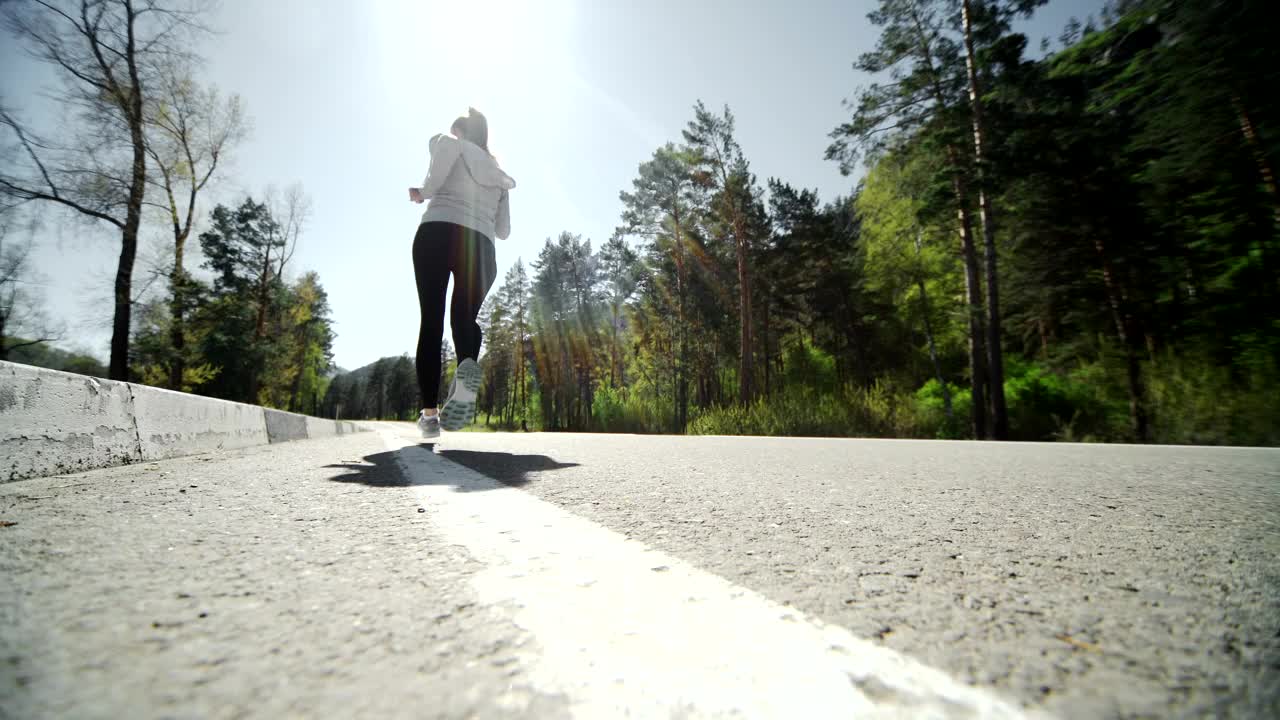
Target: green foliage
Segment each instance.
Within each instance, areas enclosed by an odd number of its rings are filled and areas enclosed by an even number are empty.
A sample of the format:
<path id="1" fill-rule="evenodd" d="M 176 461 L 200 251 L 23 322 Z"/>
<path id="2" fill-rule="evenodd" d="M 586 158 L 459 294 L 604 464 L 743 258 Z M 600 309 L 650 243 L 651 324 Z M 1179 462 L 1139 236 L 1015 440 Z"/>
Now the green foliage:
<path id="1" fill-rule="evenodd" d="M 911 396 L 885 381 L 877 381 L 869 386 L 854 386 L 840 381 L 835 357 L 797 335 L 787 344 L 782 354 L 781 390 L 748 406 L 733 406 L 710 408 L 698 415 L 688 429 L 692 434 L 732 434 L 797 436 L 916 437 L 927 430 Z"/>
<path id="2" fill-rule="evenodd" d="M 170 296 L 143 302 L 136 313 L 131 346 L 131 361 L 138 379 L 146 384 L 311 414 L 335 412 L 334 392 L 347 392 L 351 387 L 341 384 L 332 389 L 329 378 L 334 336 L 328 298 L 316 272 L 303 273 L 295 282 L 286 282 L 282 274 L 286 258 L 283 231 L 267 206 L 249 199 L 233 210 L 220 205 L 213 211 L 211 226 L 199 238 L 208 260 L 204 267 L 215 272 L 210 284 L 186 273 L 178 288 L 170 288 Z M 174 350 L 172 309 L 175 302 L 183 304 L 183 350 Z M 183 366 L 181 385 L 172 388 L 171 369 L 179 357 Z"/>
<path id="3" fill-rule="evenodd" d="M 1095 437 L 1097 432 L 1105 430 L 1106 413 L 1098 398 L 1090 391 L 1089 387 L 1068 375 L 1056 373 L 1039 365 L 1011 357 L 1006 365 L 1005 394 L 1009 409 L 1010 437 L 1015 440 L 1046 441 L 1064 438 L 1065 434 L 1087 433 L 1086 437 Z"/>
<path id="4" fill-rule="evenodd" d="M 207 363 L 195 366 L 187 366 L 183 368 L 182 386 L 178 390 L 182 392 L 192 392 L 197 388 L 211 382 L 216 376 L 219 368 Z M 170 374 L 167 366 L 156 364 L 135 365 L 133 369 L 143 384 L 155 387 L 168 387 L 170 383 Z"/>
<path id="5" fill-rule="evenodd" d="M 1004 392 L 1012 440 L 1280 444 L 1280 326 L 1273 309 L 1280 305 L 1280 193 L 1273 182 L 1280 151 L 1280 65 L 1262 4 L 1131 0 L 1114 6 L 1100 27 L 1067 29 L 1062 50 L 1041 60 L 1024 57 L 1026 38 L 1011 31 L 1010 20 L 1043 4 L 1042 0 L 975 2 L 972 29 L 985 123 L 982 162 L 976 160 L 959 4 L 945 0 L 879 0 L 869 18 L 882 34 L 856 66 L 879 80 L 858 92 L 827 153 L 847 173 L 867 171 L 853 195 L 823 204 L 817 192 L 770 178 L 762 190 L 735 135 L 735 117 L 697 105 L 680 138 L 657 147 L 622 193 L 619 229 L 602 244 L 567 231 L 548 239 L 533 264 L 516 263 L 483 309 L 483 381 L 476 429 L 947 438 L 967 438 L 971 432 L 970 313 L 958 239 L 967 222 L 976 228 L 978 190 L 992 201 L 1003 318 Z M 286 282 L 283 271 L 286 231 L 265 204 L 248 199 L 235 208 L 217 207 L 201 237 L 208 281 L 188 278 L 170 303 L 143 304 L 134 340 L 135 367 L 146 382 L 165 383 L 176 358 L 168 327 L 170 313 L 187 319 L 184 389 L 344 417 L 413 418 L 419 405 L 413 360 L 405 355 L 331 377 L 328 302 L 316 276 Z M 447 392 L 454 357 L 442 346 L 442 393 Z"/>
<path id="6" fill-rule="evenodd" d="M 653 412 L 656 408 L 646 405 L 641 398 L 635 397 L 625 388 L 617 388 L 606 385 L 596 390 L 593 398 L 592 415 L 593 429 L 600 432 L 643 433 L 659 431 L 662 426 L 661 412 Z"/>
<path id="7" fill-rule="evenodd" d="M 320 416 L 348 419 L 416 420 L 420 408 L 418 387 L 414 359 L 406 354 L 398 357 L 384 357 L 366 366 L 350 371 L 337 373 L 331 377 L 320 375 L 316 383 L 323 388 Z"/>
<path id="8" fill-rule="evenodd" d="M 20 337 L 8 337 L 7 341 L 19 346 L 10 351 L 8 361 L 102 378 L 108 378 L 107 368 L 101 361 L 86 352 L 68 351 L 53 347 L 47 343 L 25 345 L 26 340 Z"/>
<path id="9" fill-rule="evenodd" d="M 935 378 L 931 378 L 917 390 L 914 396 L 923 427 L 935 429 L 929 436 L 938 439 L 962 439 L 967 437 L 966 423 L 972 409 L 972 398 L 967 388 L 950 382 L 946 382 L 946 389 L 950 394 L 952 409 L 949 418 L 946 412 L 942 383 Z"/>
<path id="10" fill-rule="evenodd" d="M 1205 352 L 1185 356 L 1164 354 L 1151 364 L 1149 391 L 1153 416 L 1153 429 L 1156 442 L 1172 444 L 1275 446 L 1280 445 L 1280 375 L 1275 364 L 1258 365 L 1250 368 L 1229 367 L 1216 364 Z"/>
<path id="11" fill-rule="evenodd" d="M 1103 438 L 1113 438 L 1123 432 L 1125 411 L 1117 396 L 1123 397 L 1123 388 L 1116 373 L 1123 368 L 1107 368 L 1101 365 L 1085 366 L 1072 373 L 1057 372 L 1037 363 L 1011 356 L 1006 367 L 1005 390 L 1010 422 L 1010 439 L 1025 441 L 1052 441 L 1056 440 L 1093 441 Z M 944 414 L 941 383 L 932 378 L 916 391 L 915 397 L 925 425 L 936 428 L 934 436 L 940 438 L 963 438 L 963 421 L 971 410 L 971 397 L 962 386 L 949 384 L 953 406 L 953 419 L 949 423 Z"/>
<path id="12" fill-rule="evenodd" d="M 602 359 L 603 336 L 600 287 L 599 262 L 592 250 L 590 241 L 569 233 L 562 233 L 556 241 L 547 240 L 535 264 L 531 312 L 535 377 L 541 393 L 541 425 L 552 430 L 582 430 L 590 425 L 591 396 L 597 381 L 597 369 Z"/>
<path id="13" fill-rule="evenodd" d="M 878 382 L 867 388 L 846 386 L 833 393 L 802 386 L 791 388 L 768 399 L 762 399 L 750 405 L 713 408 L 702 413 L 690 423 L 689 433 L 704 435 L 762 435 L 816 437 L 859 437 L 906 438 L 923 437 L 926 432 L 911 396 L 885 383 Z"/>
<path id="14" fill-rule="evenodd" d="M 861 59 L 863 70 L 897 69 L 896 83 L 870 87 L 855 103 L 853 122 L 837 129 L 830 155 L 850 170 L 865 161 L 869 173 L 853 198 L 822 205 L 816 193 L 770 179 L 767 212 L 732 132 L 732 114 L 714 115 L 699 103 L 681 146 L 665 144 L 644 164 L 623 200 L 622 226 L 599 255 L 571 232 L 546 243 L 526 292 L 502 292 L 487 311 L 486 405 L 501 427 L 513 427 L 517 403 L 545 430 L 964 438 L 971 432 L 968 299 L 958 252 L 956 213 L 965 197 L 954 183 L 975 185 L 964 67 L 952 3 L 885 1 L 872 19 L 886 30 L 876 50 Z M 1186 11 L 1156 0 L 1130 3 L 1104 27 L 1071 38 L 1072 46 L 1044 60 L 1024 59 L 1025 38 L 1008 31 L 1010 19 L 1042 3 L 1017 1 L 978 5 L 973 25 L 988 118 L 986 188 L 996 207 L 1004 314 L 1005 392 L 1012 440 L 1107 441 L 1254 442 L 1273 442 L 1280 329 L 1264 309 L 1277 296 L 1274 280 L 1259 271 L 1275 258 L 1276 228 L 1268 223 L 1271 200 L 1246 176 L 1275 144 L 1261 120 L 1253 141 L 1223 121 L 1221 87 L 1189 99 L 1186 88 L 1167 87 L 1214 29 L 1186 25 Z M 1163 26 L 1145 19 L 1152 11 L 1197 34 L 1193 46 L 1174 51 Z M 1217 96 L 1213 128 L 1194 128 L 1197 107 Z M 1272 119 L 1271 105 L 1247 92 L 1245 109 Z M 742 387 L 767 388 L 767 397 L 739 403 Z M 742 324 L 743 283 L 749 281 L 751 317 Z M 1183 94 L 1167 108 L 1146 101 L 1161 94 Z M 922 27 L 929 33 L 929 52 L 911 41 Z M 1195 153 L 1209 139 L 1217 149 Z"/>
<path id="15" fill-rule="evenodd" d="M 794 342 L 788 344 L 783 353 L 783 367 L 782 382 L 784 388 L 803 387 L 822 394 L 836 394 L 840 384 L 836 366 L 835 358 L 801 337 L 797 337 Z"/>

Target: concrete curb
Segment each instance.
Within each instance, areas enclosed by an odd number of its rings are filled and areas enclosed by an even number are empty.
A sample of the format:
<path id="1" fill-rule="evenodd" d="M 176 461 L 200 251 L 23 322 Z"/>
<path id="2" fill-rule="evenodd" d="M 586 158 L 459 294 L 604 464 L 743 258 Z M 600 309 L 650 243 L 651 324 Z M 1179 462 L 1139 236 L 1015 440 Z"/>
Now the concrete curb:
<path id="1" fill-rule="evenodd" d="M 106 380 L 15 363 L 0 361 L 0 482 L 4 482 L 138 462 L 301 439 L 329 437 L 369 430 L 354 422 L 329 420 L 136 384 Z"/>
<path id="2" fill-rule="evenodd" d="M 306 420 L 304 416 L 272 409 L 264 409 L 266 431 L 269 443 L 273 443 L 304 439 L 308 437 Z"/>
<path id="3" fill-rule="evenodd" d="M 193 395 L 129 383 L 133 395 L 134 421 L 136 425 L 143 459 L 148 461 L 222 449 L 230 449 L 266 444 L 269 440 L 262 407 Z"/>

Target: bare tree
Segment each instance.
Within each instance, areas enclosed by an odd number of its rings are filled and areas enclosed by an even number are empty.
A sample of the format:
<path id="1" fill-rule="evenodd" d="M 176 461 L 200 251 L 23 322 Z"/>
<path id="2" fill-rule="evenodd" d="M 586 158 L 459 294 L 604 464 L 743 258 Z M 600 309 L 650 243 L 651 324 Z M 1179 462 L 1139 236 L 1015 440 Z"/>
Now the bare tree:
<path id="1" fill-rule="evenodd" d="M 254 347 L 260 347 L 268 335 L 270 314 L 275 305 L 272 301 L 272 293 L 277 282 L 285 282 L 287 267 L 296 249 L 297 242 L 310 214 L 311 202 L 299 183 L 293 183 L 281 195 L 273 186 L 266 189 L 262 205 L 265 209 L 267 220 L 263 225 L 265 235 L 257 253 L 250 258 L 256 276 L 254 290 L 257 302 L 257 313 L 253 338 Z M 256 401 L 261 382 L 260 374 L 255 371 L 251 376 L 249 397 Z"/>
<path id="2" fill-rule="evenodd" d="M 277 278 L 284 283 L 286 268 L 296 249 L 298 239 L 310 213 L 311 202 L 299 183 L 294 183 L 285 189 L 282 195 L 273 187 L 268 187 L 264 194 L 264 204 L 272 221 L 267 224 L 268 240 L 264 247 L 258 279 L 258 311 L 254 340 L 259 343 L 267 332 L 267 311 L 270 304 L 269 294 L 272 280 Z M 276 250 L 277 254 L 273 256 L 272 250 Z"/>
<path id="3" fill-rule="evenodd" d="M 146 102 L 160 62 L 181 62 L 192 57 L 186 41 L 198 30 L 202 7 L 200 0 L 12 0 L 0 8 L 7 31 L 23 43 L 32 57 L 55 68 L 62 83 L 55 99 L 66 109 L 62 116 L 74 122 L 75 130 L 57 142 L 39 133 L 6 108 L 0 108 L 0 123 L 21 149 L 20 161 L 0 169 L 0 194 L 9 202 L 44 201 L 116 227 L 120 231 L 121 247 L 114 285 L 114 313 L 109 370 L 110 378 L 127 381 L 131 310 L 131 285 L 147 183 Z"/>
<path id="4" fill-rule="evenodd" d="M 9 228 L 7 222 L 0 225 L 0 360 L 7 360 L 12 350 L 61 339 L 61 330 L 52 325 L 42 310 L 43 301 L 37 288 L 40 280 L 30 262 L 31 241 L 18 243 L 6 242 Z"/>
<path id="5" fill-rule="evenodd" d="M 281 253 L 277 260 L 276 275 L 283 279 L 286 267 L 295 252 L 300 235 L 310 217 L 312 209 L 312 200 L 305 192 L 301 183 L 295 182 L 284 189 L 282 193 L 278 193 L 274 187 L 269 187 L 265 194 L 265 202 L 272 217 L 278 224 L 275 230 L 279 233 Z"/>
<path id="6" fill-rule="evenodd" d="M 235 94 L 223 101 L 216 89 L 202 87 L 192 78 L 186 63 L 165 63 L 159 67 L 147 108 L 147 153 L 151 163 L 150 183 L 161 197 L 149 203 L 165 214 L 172 233 L 172 263 L 168 275 L 170 290 L 170 341 L 169 386 L 175 389 L 183 387 L 187 353 L 185 317 L 193 301 L 190 278 L 184 266 L 185 250 L 195 220 L 199 195 L 213 179 L 225 154 L 246 136 L 248 129 L 240 98 Z"/>

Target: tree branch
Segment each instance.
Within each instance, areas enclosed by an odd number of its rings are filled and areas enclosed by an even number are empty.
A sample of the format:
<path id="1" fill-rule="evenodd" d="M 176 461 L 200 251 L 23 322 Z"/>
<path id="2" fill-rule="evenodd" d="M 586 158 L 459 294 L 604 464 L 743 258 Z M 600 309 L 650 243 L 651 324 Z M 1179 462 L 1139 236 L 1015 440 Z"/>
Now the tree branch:
<path id="1" fill-rule="evenodd" d="M 55 196 L 59 195 L 57 189 L 52 180 L 47 169 L 28 140 L 24 131 L 18 122 L 6 111 L 0 108 L 0 121 L 10 126 L 17 135 L 24 148 L 38 168 L 42 176 Z"/>
<path id="2" fill-rule="evenodd" d="M 76 202 L 63 197 L 28 189 L 15 184 L 5 178 L 0 178 L 0 193 L 11 195 L 24 201 L 41 200 L 59 203 L 88 216 L 105 221 L 122 229 L 124 225 L 123 222 L 105 213 L 88 208 Z"/>
<path id="3" fill-rule="evenodd" d="M 113 100 L 121 110 L 125 110 L 123 94 L 119 84 L 102 54 L 96 32 L 88 36 L 90 48 L 107 82 L 105 90 L 113 96 Z M 99 14 L 97 21 L 91 26 L 88 19 L 88 5 L 85 1 L 82 5 L 82 14 L 86 27 L 97 27 L 105 10 L 105 7 Z M 136 85 L 132 90 L 137 91 Z"/>
<path id="4" fill-rule="evenodd" d="M 10 345 L 4 349 L 8 352 L 21 348 L 36 345 L 42 343 L 55 341 L 61 339 L 57 337 L 47 337 Z"/>

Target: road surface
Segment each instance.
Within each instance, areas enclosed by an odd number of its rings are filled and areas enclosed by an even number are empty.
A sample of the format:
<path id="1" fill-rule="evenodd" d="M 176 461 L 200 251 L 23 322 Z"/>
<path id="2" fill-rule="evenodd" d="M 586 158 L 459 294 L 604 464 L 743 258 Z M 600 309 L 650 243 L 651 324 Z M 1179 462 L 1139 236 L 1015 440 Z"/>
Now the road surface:
<path id="1" fill-rule="evenodd" d="M 385 424 L 357 436 L 282 444 L 0 485 L 0 716 L 5 717 L 1083 717 L 1280 717 L 1280 454 L 1278 450 L 860 440 L 461 433 L 421 446 L 409 424 Z"/>

